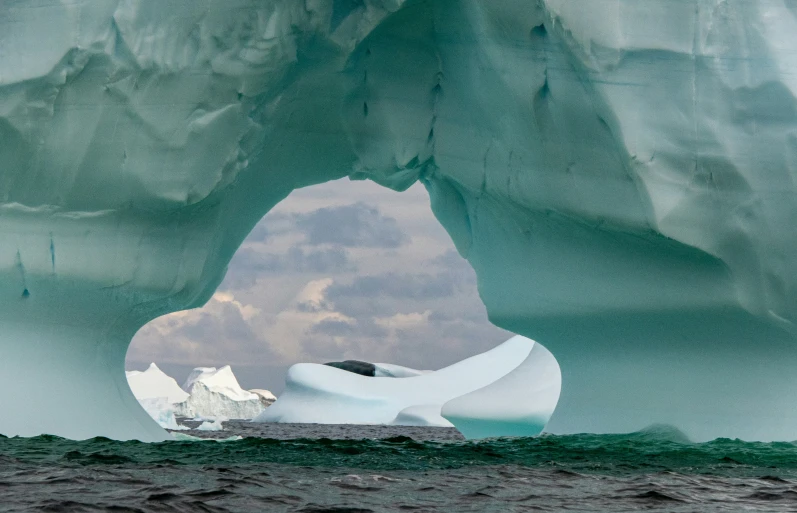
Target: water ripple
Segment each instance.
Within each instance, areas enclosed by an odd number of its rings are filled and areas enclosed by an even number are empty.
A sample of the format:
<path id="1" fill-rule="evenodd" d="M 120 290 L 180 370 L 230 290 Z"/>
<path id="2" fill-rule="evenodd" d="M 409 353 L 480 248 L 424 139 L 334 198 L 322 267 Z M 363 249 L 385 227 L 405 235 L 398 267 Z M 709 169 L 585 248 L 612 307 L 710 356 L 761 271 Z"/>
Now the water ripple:
<path id="1" fill-rule="evenodd" d="M 703 444 L 692 444 L 675 430 L 658 428 L 628 435 L 578 435 L 466 442 L 452 429 L 363 426 L 270 425 L 230 422 L 223 433 L 209 432 L 204 436 L 242 437 L 225 442 L 184 440 L 153 444 L 118 442 L 102 438 L 76 442 L 51 436 L 0 439 L 0 507 L 3 511 L 130 512 L 320 512 L 455 511 L 459 512 L 584 511 L 793 511 L 797 500 L 797 445 L 789 443 L 752 443 L 723 439 Z"/>

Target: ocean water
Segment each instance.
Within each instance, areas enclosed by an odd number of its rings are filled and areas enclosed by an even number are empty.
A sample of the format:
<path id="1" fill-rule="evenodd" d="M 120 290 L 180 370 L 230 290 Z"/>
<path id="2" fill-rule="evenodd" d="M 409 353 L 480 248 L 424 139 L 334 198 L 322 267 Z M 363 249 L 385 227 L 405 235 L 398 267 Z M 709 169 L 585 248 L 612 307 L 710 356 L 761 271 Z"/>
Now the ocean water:
<path id="1" fill-rule="evenodd" d="M 190 435 L 217 438 L 202 440 L 180 440 L 156 444 L 117 442 L 101 438 L 77 442 L 49 436 L 30 438 L 0 438 L 0 511 L 115 512 L 372 512 L 395 511 L 442 512 L 584 511 L 657 511 L 680 512 L 740 511 L 797 511 L 797 445 L 790 443 L 749 443 L 724 439 L 693 445 L 674 429 L 656 428 L 627 435 L 578 435 L 466 442 L 454 429 L 363 426 L 276 425 L 227 422 L 223 432 L 182 432 L 179 437 Z"/>

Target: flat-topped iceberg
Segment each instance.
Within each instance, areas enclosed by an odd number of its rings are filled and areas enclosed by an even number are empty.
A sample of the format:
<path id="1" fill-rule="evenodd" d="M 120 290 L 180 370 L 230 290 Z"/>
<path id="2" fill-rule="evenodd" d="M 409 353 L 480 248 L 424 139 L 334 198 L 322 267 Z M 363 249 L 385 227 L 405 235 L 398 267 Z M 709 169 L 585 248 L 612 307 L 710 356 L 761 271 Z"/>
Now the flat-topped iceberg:
<path id="1" fill-rule="evenodd" d="M 471 438 L 499 436 L 528 436 L 540 434 L 555 408 L 561 387 L 559 367 L 550 353 L 541 345 L 521 336 L 515 336 L 492 350 L 472 357 L 437 371 L 422 371 L 386 364 L 371 365 L 392 372 L 367 375 L 337 366 L 302 363 L 292 366 L 288 372 L 285 391 L 275 403 L 253 420 L 256 422 L 283 422 L 339 424 L 386 424 L 466 427 L 461 432 Z M 470 399 L 469 394 L 480 394 L 475 398 Z"/>

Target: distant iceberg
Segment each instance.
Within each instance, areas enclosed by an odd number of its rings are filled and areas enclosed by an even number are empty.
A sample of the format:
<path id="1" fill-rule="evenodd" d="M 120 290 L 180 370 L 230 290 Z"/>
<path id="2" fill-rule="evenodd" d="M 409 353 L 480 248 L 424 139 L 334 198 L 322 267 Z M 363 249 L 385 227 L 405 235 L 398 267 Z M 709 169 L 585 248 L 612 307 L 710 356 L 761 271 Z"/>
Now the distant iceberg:
<path id="1" fill-rule="evenodd" d="M 273 393 L 268 390 L 262 389 L 252 389 L 248 391 L 255 394 L 260 398 L 261 403 L 264 407 L 268 407 L 275 402 L 277 398 Z"/>
<path id="2" fill-rule="evenodd" d="M 159 369 L 154 362 L 144 371 L 130 371 L 126 372 L 127 381 L 135 397 L 144 409 L 161 427 L 172 430 L 187 429 L 177 423 L 174 405 L 188 399 L 189 394 L 182 390 L 175 380 Z"/>
<path id="3" fill-rule="evenodd" d="M 205 421 L 194 429 L 200 431 L 223 431 L 223 427 L 222 422 L 224 421 L 220 418 L 212 421 Z"/>
<path id="4" fill-rule="evenodd" d="M 175 413 L 174 405 L 168 401 L 165 397 L 156 397 L 154 398 L 140 399 L 139 402 L 144 409 L 162 428 L 172 430 L 186 430 L 191 428 L 178 424 Z"/>
<path id="5" fill-rule="evenodd" d="M 229 366 L 218 369 L 211 367 L 194 368 L 181 388 L 173 378 L 159 369 L 153 362 L 146 371 L 130 371 L 126 373 L 129 385 L 139 403 L 158 424 L 167 429 L 187 429 L 178 424 L 176 418 L 183 417 L 217 420 L 238 419 L 250 419 L 256 416 L 277 399 L 269 390 L 260 389 L 251 392 L 242 389 Z M 215 423 L 213 429 L 220 429 L 221 423 Z M 209 425 L 202 429 L 211 429 Z"/>
<path id="6" fill-rule="evenodd" d="M 191 373 L 183 386 L 183 390 L 191 394 L 186 401 L 176 405 L 176 411 L 178 415 L 188 417 L 242 419 L 251 419 L 263 412 L 265 408 L 261 401 L 260 395 L 242 389 L 229 366 L 218 368 L 197 368 Z"/>
<path id="7" fill-rule="evenodd" d="M 164 373 L 155 363 L 151 363 L 149 367 L 144 371 L 130 371 L 126 372 L 127 381 L 135 397 L 140 401 L 146 399 L 164 398 L 167 403 L 179 403 L 188 399 L 189 394 L 178 385 L 175 379 Z"/>
<path id="8" fill-rule="evenodd" d="M 437 371 L 421 371 L 388 364 L 374 364 L 371 372 L 365 374 L 366 362 L 334 362 L 330 365 L 303 363 L 292 366 L 288 372 L 285 391 L 275 403 L 253 420 L 256 422 L 316 423 L 329 424 L 380 424 L 458 427 L 469 439 L 499 436 L 532 436 L 540 433 L 555 409 L 561 388 L 561 376 L 556 359 L 541 345 L 523 336 L 515 336 L 493 349 Z"/>

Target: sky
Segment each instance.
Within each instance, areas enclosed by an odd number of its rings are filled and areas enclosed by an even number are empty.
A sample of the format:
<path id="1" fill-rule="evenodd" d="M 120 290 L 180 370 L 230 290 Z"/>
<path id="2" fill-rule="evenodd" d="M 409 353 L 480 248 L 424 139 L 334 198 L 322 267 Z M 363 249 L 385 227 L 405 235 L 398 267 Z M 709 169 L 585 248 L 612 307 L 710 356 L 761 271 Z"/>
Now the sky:
<path id="1" fill-rule="evenodd" d="M 437 369 L 492 348 L 511 336 L 490 323 L 477 291 L 475 273 L 457 253 L 449 236 L 433 216 L 425 189 L 419 184 L 400 194 L 367 181 L 351 181 L 347 178 L 295 191 L 265 216 L 252 231 L 230 263 L 226 277 L 210 301 L 202 308 L 173 313 L 150 322 L 135 335 L 127 355 L 127 368 L 142 370 L 153 361 L 181 384 L 193 367 L 231 365 L 243 388 L 266 388 L 278 394 L 283 390 L 286 370 L 299 361 L 320 363 L 349 359 L 398 364 L 421 369 Z"/>

